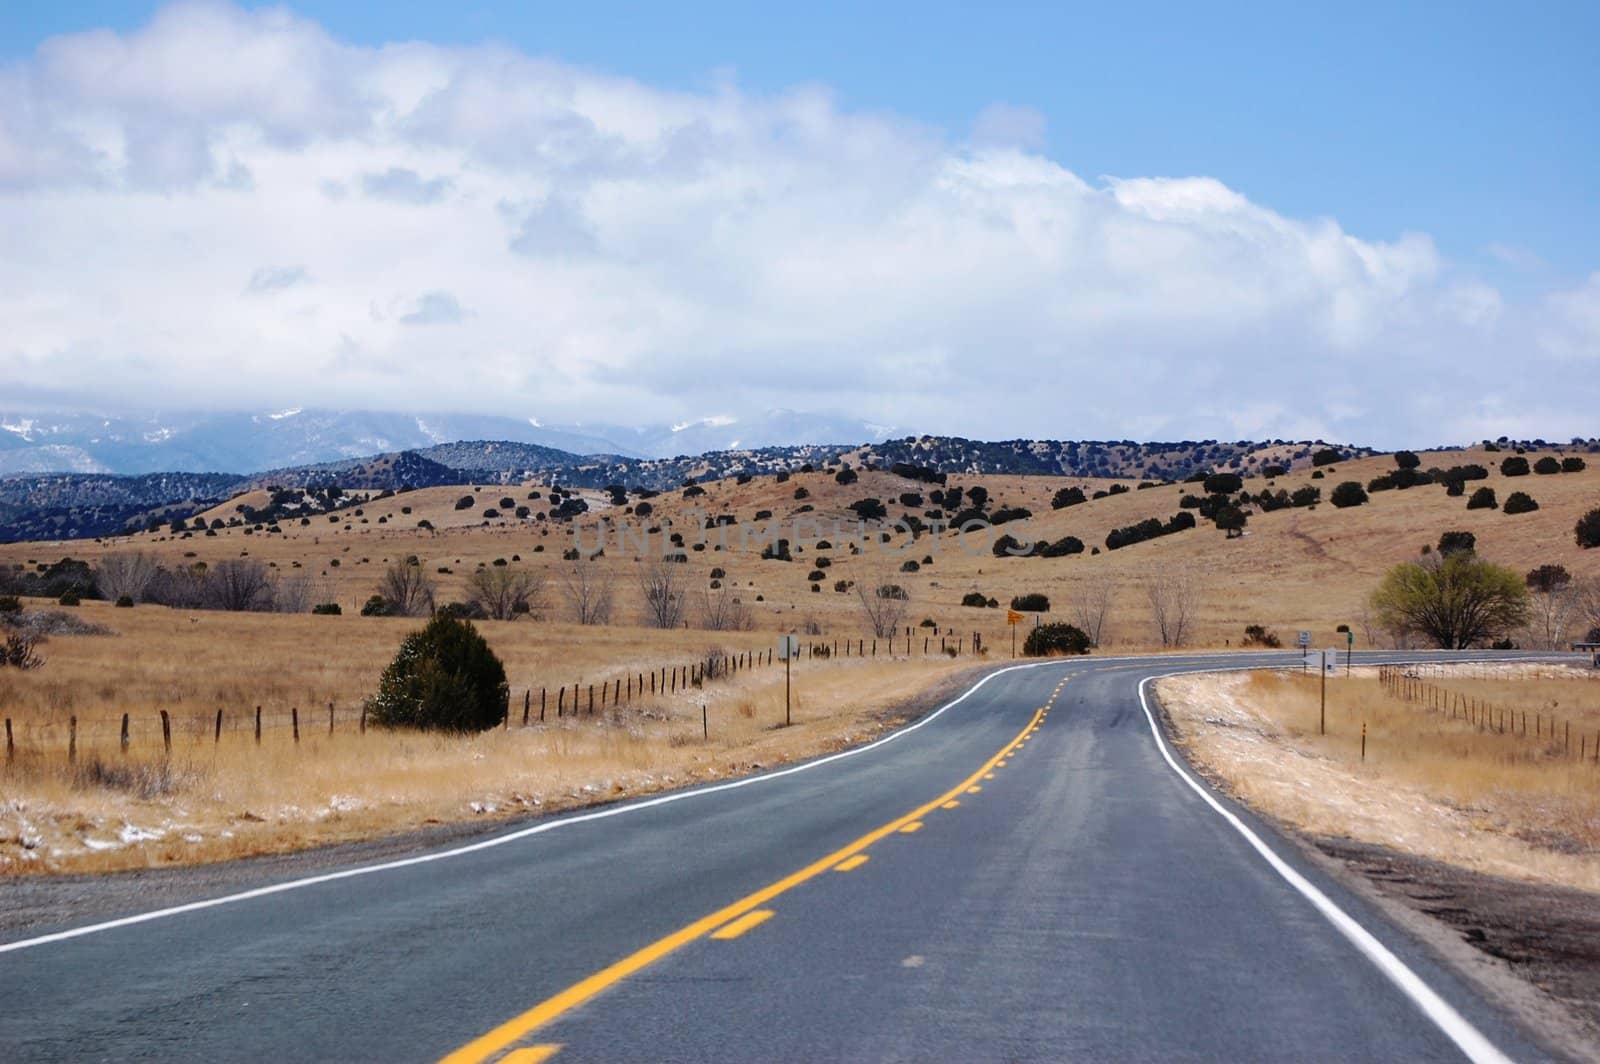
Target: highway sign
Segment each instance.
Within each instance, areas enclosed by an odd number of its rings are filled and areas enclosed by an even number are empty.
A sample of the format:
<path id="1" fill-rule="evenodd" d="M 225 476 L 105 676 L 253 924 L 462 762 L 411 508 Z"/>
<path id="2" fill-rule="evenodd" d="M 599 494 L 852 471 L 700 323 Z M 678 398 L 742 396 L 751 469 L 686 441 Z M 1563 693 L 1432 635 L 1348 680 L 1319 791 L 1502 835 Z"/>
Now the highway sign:
<path id="1" fill-rule="evenodd" d="M 1019 611 L 1012 609 L 1007 609 L 1007 624 L 1014 626 L 1022 622 L 1024 616 Z"/>
<path id="2" fill-rule="evenodd" d="M 798 658 L 800 654 L 800 640 L 798 635 L 781 635 L 777 650 L 779 659 L 787 661 L 793 658 Z"/>
<path id="3" fill-rule="evenodd" d="M 1311 632 L 1302 630 L 1298 633 L 1298 637 L 1297 641 L 1299 646 L 1304 647 L 1309 647 L 1311 643 Z"/>

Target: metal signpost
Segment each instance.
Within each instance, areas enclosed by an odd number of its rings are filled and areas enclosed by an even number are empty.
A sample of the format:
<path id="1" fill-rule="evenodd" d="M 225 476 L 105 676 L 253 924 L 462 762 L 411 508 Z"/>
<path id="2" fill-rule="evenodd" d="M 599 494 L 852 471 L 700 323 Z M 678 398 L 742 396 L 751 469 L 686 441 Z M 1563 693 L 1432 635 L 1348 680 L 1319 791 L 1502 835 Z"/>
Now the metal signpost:
<path id="1" fill-rule="evenodd" d="M 1012 658 L 1016 659 L 1016 627 L 1023 620 L 1023 615 L 1017 610 L 1008 608 L 1007 613 L 1007 623 L 1011 630 Z"/>
<path id="2" fill-rule="evenodd" d="M 791 709 L 791 672 L 792 660 L 800 654 L 800 640 L 798 635 L 789 634 L 781 637 L 778 647 L 779 658 L 785 663 L 785 726 L 789 726 L 792 722 Z"/>
<path id="3" fill-rule="evenodd" d="M 1303 673 L 1307 671 L 1309 662 L 1305 655 L 1308 654 L 1311 641 L 1311 632 L 1303 630 L 1298 632 L 1297 643 L 1301 650 L 1303 655 Z"/>

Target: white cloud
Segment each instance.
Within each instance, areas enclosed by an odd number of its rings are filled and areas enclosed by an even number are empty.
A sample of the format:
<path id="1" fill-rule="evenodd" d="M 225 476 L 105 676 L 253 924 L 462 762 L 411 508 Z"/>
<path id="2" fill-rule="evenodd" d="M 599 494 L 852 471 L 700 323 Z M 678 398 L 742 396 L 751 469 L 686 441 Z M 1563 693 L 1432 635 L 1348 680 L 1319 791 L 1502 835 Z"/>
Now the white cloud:
<path id="1" fill-rule="evenodd" d="M 1539 435 L 1592 432 L 1593 378 L 1568 374 L 1558 394 L 1541 384 L 1556 367 L 1600 354 L 1600 280 L 1520 306 L 1457 271 L 1422 233 L 1361 240 L 1330 218 L 1291 219 L 1209 177 L 1085 179 L 1041 153 L 1044 118 L 1021 107 L 988 108 L 965 143 L 893 116 L 848 113 L 821 87 L 750 97 L 725 80 L 703 94 L 670 91 L 497 47 L 447 48 L 418 43 L 354 48 L 288 12 L 199 3 L 167 7 L 140 31 L 58 37 L 0 76 L 1 365 L 7 386 L 40 395 L 86 380 L 122 402 L 373 406 L 544 411 L 563 420 L 691 420 L 716 410 L 839 409 L 887 423 L 990 436 L 1315 436 L 1420 444 L 1490 431 L 1484 419 L 1539 403 L 1550 419 Z"/>

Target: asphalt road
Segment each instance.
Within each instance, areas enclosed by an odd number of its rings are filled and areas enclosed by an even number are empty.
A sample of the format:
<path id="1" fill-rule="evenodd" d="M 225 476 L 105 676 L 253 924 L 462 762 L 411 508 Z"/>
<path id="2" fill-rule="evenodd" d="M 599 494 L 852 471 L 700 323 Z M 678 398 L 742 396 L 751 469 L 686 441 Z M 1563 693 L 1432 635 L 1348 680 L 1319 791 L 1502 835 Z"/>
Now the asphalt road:
<path id="1" fill-rule="evenodd" d="M 868 749 L 746 782 L 544 822 L 457 852 L 82 933 L 0 947 L 0 1058 L 10 1061 L 239 1060 L 776 1061 L 799 1060 L 1379 1060 L 1542 1059 L 1538 1048 L 1420 947 L 1296 855 L 1294 847 L 1169 763 L 1140 703 L 1142 678 L 1220 663 L 1217 658 L 1087 659 L 1002 672 L 921 725 Z"/>

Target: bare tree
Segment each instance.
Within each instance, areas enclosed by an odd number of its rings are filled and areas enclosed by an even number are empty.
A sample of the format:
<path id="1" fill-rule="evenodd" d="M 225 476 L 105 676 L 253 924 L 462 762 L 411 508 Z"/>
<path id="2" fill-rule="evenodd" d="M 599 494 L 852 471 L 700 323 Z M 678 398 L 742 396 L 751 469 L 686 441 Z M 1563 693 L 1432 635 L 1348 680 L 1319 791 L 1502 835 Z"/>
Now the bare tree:
<path id="1" fill-rule="evenodd" d="M 256 611 L 271 610 L 273 605 L 273 585 L 267 568 L 261 561 L 239 558 L 221 561 L 207 571 L 205 581 L 205 604 L 208 608 L 231 611 Z"/>
<path id="2" fill-rule="evenodd" d="M 274 585 L 273 596 L 273 608 L 277 613 L 307 613 L 315 606 L 333 600 L 333 589 L 330 580 L 303 572 L 293 572 L 279 575 Z"/>
<path id="3" fill-rule="evenodd" d="M 868 567 L 856 581 L 855 589 L 869 626 L 876 638 L 889 638 L 895 635 L 900 627 L 909 605 L 909 595 L 901 585 L 889 581 L 885 569 Z"/>
<path id="4" fill-rule="evenodd" d="M 1565 645 L 1568 631 L 1575 621 L 1581 621 L 1586 595 L 1584 584 L 1574 578 L 1562 565 L 1546 564 L 1527 572 L 1525 579 L 1530 598 L 1530 608 L 1526 631 L 1527 639 L 1541 649 L 1558 649 Z"/>
<path id="5" fill-rule="evenodd" d="M 1102 635 L 1110 613 L 1116 590 L 1116 578 L 1108 571 L 1097 571 L 1074 582 L 1069 601 L 1069 612 L 1074 622 L 1088 637 L 1095 646 L 1103 646 Z"/>
<path id="6" fill-rule="evenodd" d="M 706 589 L 700 609 L 702 626 L 707 629 L 717 631 L 748 631 L 754 627 L 754 618 L 750 607 L 745 604 L 725 586 L 714 590 Z"/>
<path id="7" fill-rule="evenodd" d="M 432 581 L 415 559 L 398 559 L 386 569 L 380 581 L 377 593 L 388 603 L 395 614 L 406 616 L 421 616 L 431 614 L 434 608 L 434 587 Z"/>
<path id="8" fill-rule="evenodd" d="M 477 605 L 493 620 L 511 620 L 523 614 L 541 614 L 544 608 L 545 582 L 543 576 L 526 569 L 503 566 L 489 566 L 475 571 L 467 580 L 468 600 Z"/>
<path id="9" fill-rule="evenodd" d="M 170 570 L 163 569 L 158 572 L 147 589 L 146 596 L 149 601 L 180 609 L 204 608 L 207 604 L 208 584 L 208 568 L 204 562 L 198 562 L 193 565 Z"/>
<path id="10" fill-rule="evenodd" d="M 151 585 L 160 571 L 160 565 L 155 555 L 141 551 L 128 551 L 104 555 L 96 572 L 96 583 L 105 599 L 115 602 L 125 597 L 134 602 L 145 600 Z"/>
<path id="11" fill-rule="evenodd" d="M 595 558 L 581 556 L 573 561 L 562 578 L 562 591 L 572 609 L 576 622 L 583 625 L 603 625 L 609 623 L 613 608 L 613 577 Z"/>
<path id="12" fill-rule="evenodd" d="M 1189 633 L 1198 598 L 1198 587 L 1191 573 L 1181 568 L 1169 567 L 1154 570 L 1146 585 L 1146 592 L 1159 639 L 1164 647 L 1180 647 Z"/>
<path id="13" fill-rule="evenodd" d="M 681 563 L 660 559 L 647 563 L 640 573 L 640 588 L 644 603 L 646 621 L 650 626 L 661 629 L 676 628 L 682 624 L 688 598 L 681 586 Z"/>

